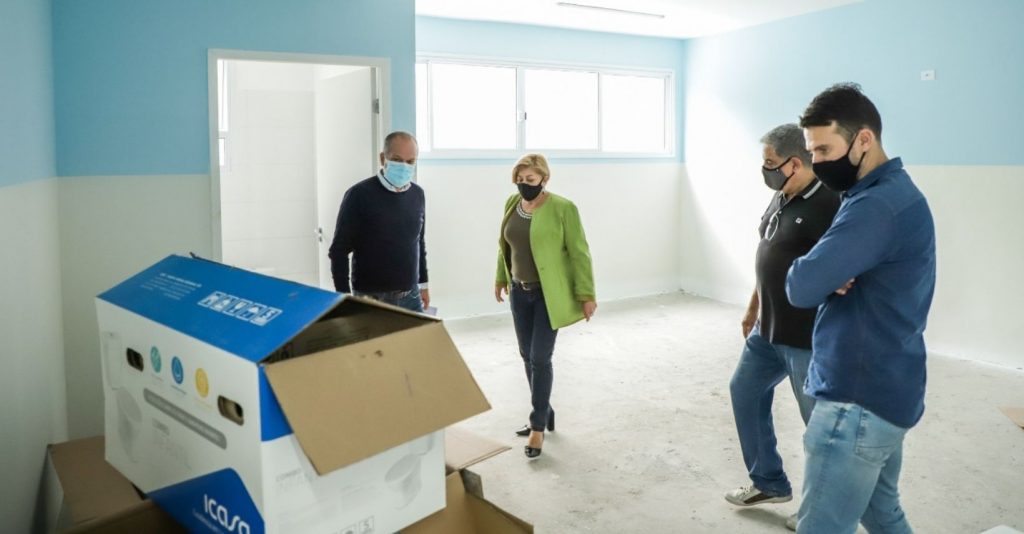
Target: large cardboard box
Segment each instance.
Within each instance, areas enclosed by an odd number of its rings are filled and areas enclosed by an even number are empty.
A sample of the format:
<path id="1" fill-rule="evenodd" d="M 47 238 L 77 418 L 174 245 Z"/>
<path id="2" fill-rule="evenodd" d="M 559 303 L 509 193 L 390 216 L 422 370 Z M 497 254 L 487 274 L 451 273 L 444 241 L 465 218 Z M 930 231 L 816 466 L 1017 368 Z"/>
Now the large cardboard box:
<path id="1" fill-rule="evenodd" d="M 359 534 L 393 533 L 445 507 L 443 428 L 490 408 L 440 320 L 388 306 L 224 266 L 210 261 L 171 256 L 99 296 L 96 302 L 102 344 L 107 437 L 106 460 L 191 531 L 246 534 L 284 532 Z"/>
<path id="2" fill-rule="evenodd" d="M 445 436 L 446 448 L 446 482 L 447 504 L 445 509 L 403 530 L 401 534 L 532 534 L 534 530 L 532 525 L 505 511 L 484 498 L 482 480 L 469 467 L 509 449 L 500 443 L 475 435 L 457 427 L 447 429 Z"/>
<path id="3" fill-rule="evenodd" d="M 102 436 L 51 445 L 47 448 L 46 476 L 44 486 L 44 517 L 47 523 L 39 529 L 46 532 L 105 534 L 146 532 L 152 534 L 185 534 L 186 530 L 152 502 L 140 495 L 130 483 L 104 460 L 104 441 Z"/>

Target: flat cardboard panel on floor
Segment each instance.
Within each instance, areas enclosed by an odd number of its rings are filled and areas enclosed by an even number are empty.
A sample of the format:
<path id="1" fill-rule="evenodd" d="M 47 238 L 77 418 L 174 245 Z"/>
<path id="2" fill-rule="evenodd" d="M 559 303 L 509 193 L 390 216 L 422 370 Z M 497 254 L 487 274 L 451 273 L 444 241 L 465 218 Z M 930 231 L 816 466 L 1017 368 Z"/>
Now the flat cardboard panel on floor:
<path id="1" fill-rule="evenodd" d="M 1018 426 L 1024 429 L 1024 407 L 1001 407 L 1000 410 Z"/>
<path id="2" fill-rule="evenodd" d="M 1022 534 L 1020 531 L 1004 525 L 1001 525 L 981 533 L 984 534 Z"/>
<path id="3" fill-rule="evenodd" d="M 504 444 L 478 435 L 456 426 L 445 429 L 445 463 L 448 472 L 458 471 L 469 467 L 511 449 L 512 448 Z"/>
<path id="4" fill-rule="evenodd" d="M 186 531 L 151 501 L 140 496 L 128 481 L 104 460 L 104 439 L 100 436 L 51 445 L 48 449 L 48 469 L 52 469 L 56 488 L 49 488 L 56 496 L 56 502 L 49 504 L 46 514 L 50 520 L 47 530 L 72 533 L 108 534 L 144 532 L 158 534 L 182 534 Z"/>
<path id="5" fill-rule="evenodd" d="M 443 428 L 490 408 L 439 319 L 378 303 L 244 271 L 209 261 L 170 256 L 97 297 L 106 409 L 107 460 L 152 499 L 193 532 L 286 533 L 395 532 L 445 507 Z"/>

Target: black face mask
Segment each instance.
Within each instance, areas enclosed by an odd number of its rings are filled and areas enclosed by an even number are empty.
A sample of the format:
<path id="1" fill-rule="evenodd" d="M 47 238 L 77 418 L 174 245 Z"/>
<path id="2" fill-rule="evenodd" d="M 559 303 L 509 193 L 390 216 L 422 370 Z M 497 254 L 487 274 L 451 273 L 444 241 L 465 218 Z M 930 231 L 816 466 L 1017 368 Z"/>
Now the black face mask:
<path id="1" fill-rule="evenodd" d="M 812 168 L 818 179 L 827 187 L 831 190 L 841 193 L 846 191 L 853 187 L 858 181 L 858 172 L 866 153 L 862 154 L 859 162 L 855 165 L 849 160 L 849 156 L 852 150 L 853 143 L 852 141 L 845 155 L 835 160 L 813 163 Z"/>
<path id="2" fill-rule="evenodd" d="M 782 173 L 781 168 L 793 158 L 788 158 L 781 164 L 774 168 L 762 167 L 761 171 L 765 182 L 766 186 L 775 191 L 781 191 L 787 182 L 795 175 L 795 171 L 787 177 Z"/>
<path id="3" fill-rule="evenodd" d="M 524 183 L 519 183 L 517 186 L 521 196 L 527 201 L 532 201 L 538 197 L 543 189 L 543 185 L 540 184 L 536 185 L 531 185 Z"/>

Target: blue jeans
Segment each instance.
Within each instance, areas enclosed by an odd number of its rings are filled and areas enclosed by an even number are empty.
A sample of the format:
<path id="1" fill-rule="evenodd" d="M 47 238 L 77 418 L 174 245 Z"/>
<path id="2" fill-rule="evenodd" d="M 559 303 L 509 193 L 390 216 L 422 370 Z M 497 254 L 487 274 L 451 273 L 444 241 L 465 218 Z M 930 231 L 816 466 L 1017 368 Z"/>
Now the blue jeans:
<path id="1" fill-rule="evenodd" d="M 510 296 L 512 314 L 520 354 L 522 358 L 531 392 L 532 410 L 529 419 L 531 430 L 544 431 L 548 421 L 549 414 L 554 414 L 550 404 L 553 381 L 552 355 L 557 334 L 557 330 L 551 328 L 549 317 L 541 287 L 528 291 L 513 284 Z"/>
<path id="2" fill-rule="evenodd" d="M 798 534 L 843 534 L 855 532 L 859 520 L 870 533 L 904 534 L 913 532 L 899 503 L 898 482 L 901 468 L 903 439 L 907 429 L 892 424 L 857 404 L 818 400 L 804 437 L 806 463 L 803 498 L 798 515 Z"/>
<path id="3" fill-rule="evenodd" d="M 404 291 L 374 292 L 365 293 L 356 291 L 356 295 L 369 298 L 417 312 L 422 312 L 424 311 L 420 288 L 413 288 L 415 289 Z"/>
<path id="4" fill-rule="evenodd" d="M 783 461 L 777 450 L 777 441 L 773 424 L 772 409 L 775 387 L 788 376 L 804 422 L 809 421 L 814 405 L 814 399 L 802 393 L 811 357 L 812 351 L 779 344 L 773 344 L 759 334 L 759 330 L 755 327 L 747 338 L 744 349 L 730 383 L 730 390 L 735 421 L 744 461 L 751 480 L 756 488 L 767 495 L 783 496 L 792 494 L 792 488 L 783 468 Z"/>

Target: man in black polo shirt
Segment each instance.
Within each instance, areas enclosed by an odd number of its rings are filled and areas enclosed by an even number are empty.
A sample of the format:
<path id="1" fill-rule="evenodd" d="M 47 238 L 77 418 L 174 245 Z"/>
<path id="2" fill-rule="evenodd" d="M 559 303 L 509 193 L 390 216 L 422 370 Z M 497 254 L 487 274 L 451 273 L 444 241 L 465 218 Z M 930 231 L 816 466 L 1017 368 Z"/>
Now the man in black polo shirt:
<path id="1" fill-rule="evenodd" d="M 725 497 L 728 502 L 740 506 L 786 502 L 792 500 L 792 489 L 778 453 L 771 411 L 775 387 L 788 376 L 805 424 L 810 419 L 814 401 L 802 392 L 810 360 L 815 310 L 794 308 L 789 302 L 785 290 L 786 274 L 794 260 L 808 252 L 831 225 L 840 203 L 839 196 L 825 187 L 815 178 L 811 164 L 811 155 L 806 149 L 802 130 L 795 124 L 785 124 L 774 129 L 763 137 L 763 179 L 768 187 L 777 191 L 762 218 L 759 229 L 760 241 L 756 255 L 756 287 L 742 323 L 742 332 L 746 339 L 745 347 L 730 384 L 733 409 L 744 461 L 753 484 L 728 492 Z"/>
<path id="2" fill-rule="evenodd" d="M 345 293 L 351 292 L 416 311 L 422 312 L 429 304 L 425 243 L 425 196 L 422 188 L 413 182 L 418 152 L 416 139 L 407 132 L 394 132 L 385 137 L 384 150 L 380 155 L 382 168 L 378 174 L 356 184 L 347 191 L 340 206 L 334 240 L 329 251 L 333 279 L 336 290 Z M 349 254 L 351 258 L 351 283 L 349 268 Z"/>

